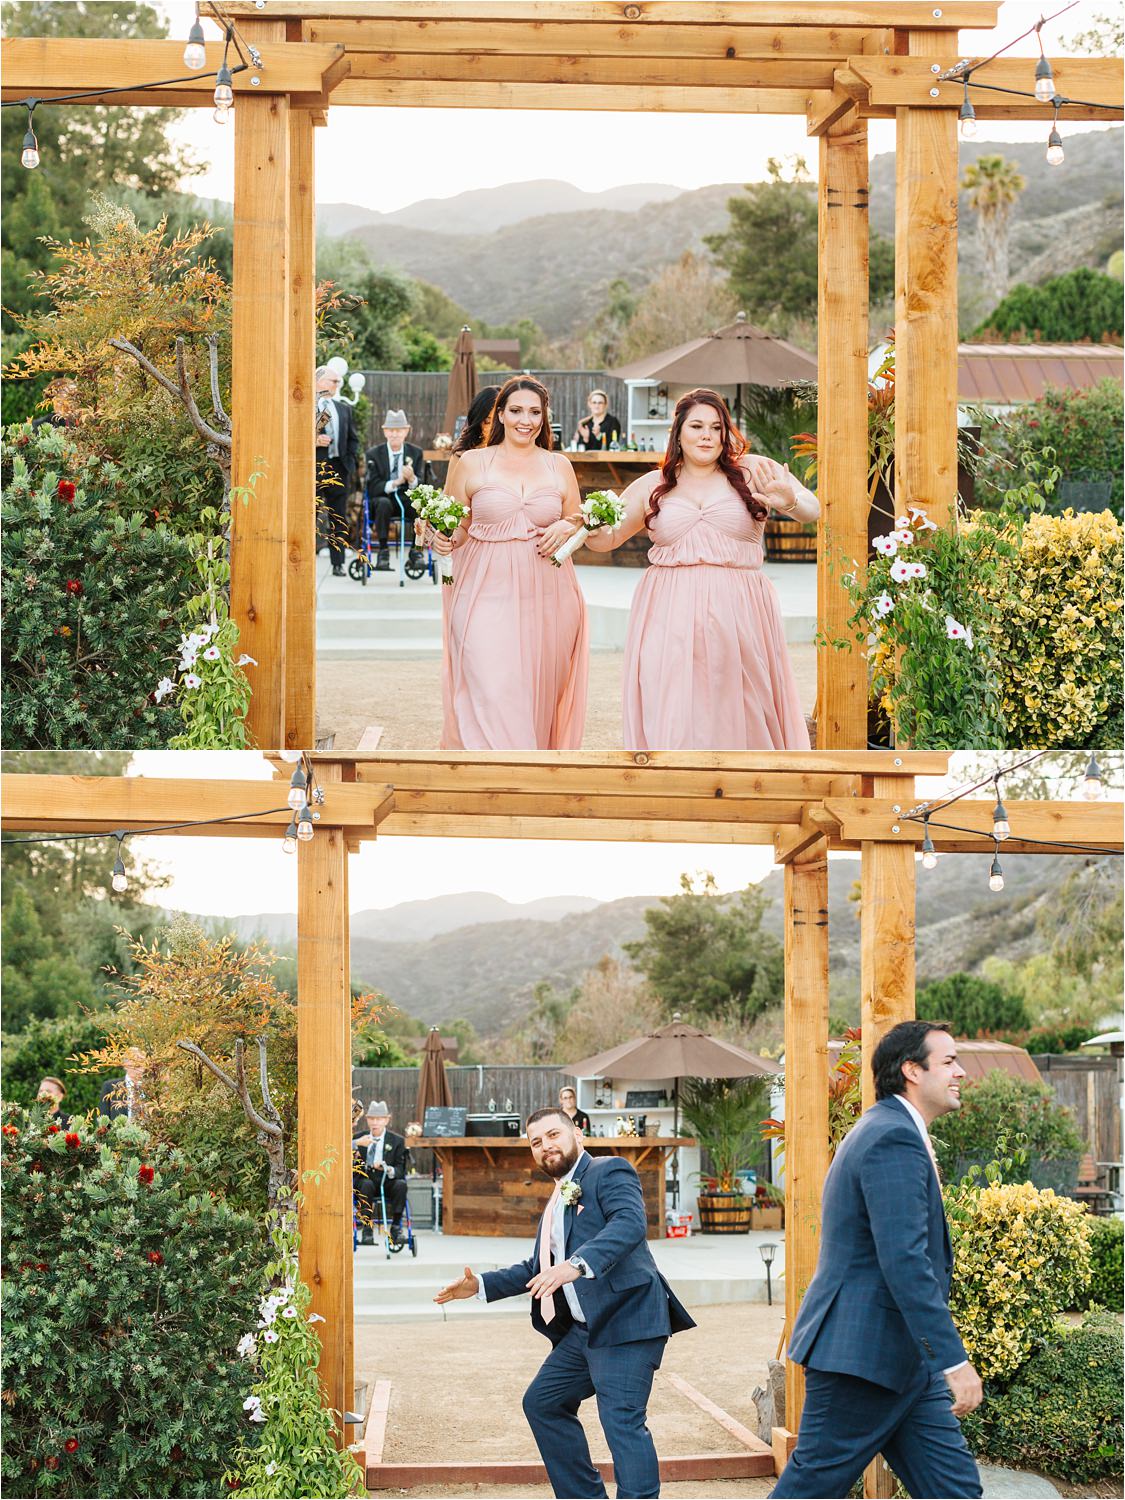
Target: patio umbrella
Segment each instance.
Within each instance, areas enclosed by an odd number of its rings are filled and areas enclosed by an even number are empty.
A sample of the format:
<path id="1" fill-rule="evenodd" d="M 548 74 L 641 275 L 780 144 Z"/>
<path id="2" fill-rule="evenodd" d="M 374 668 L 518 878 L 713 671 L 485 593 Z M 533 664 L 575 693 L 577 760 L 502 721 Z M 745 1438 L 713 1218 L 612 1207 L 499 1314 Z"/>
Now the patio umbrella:
<path id="1" fill-rule="evenodd" d="M 423 1051 L 414 1119 L 424 1124 L 426 1107 L 451 1107 L 453 1103 L 450 1087 L 444 1064 L 444 1047 L 440 1031 L 436 1026 L 429 1031 Z"/>
<path id="2" fill-rule="evenodd" d="M 455 436 L 457 419 L 465 417 L 478 390 L 473 338 L 470 327 L 466 325 L 461 329 L 454 352 L 454 362 L 450 371 L 443 431 Z"/>

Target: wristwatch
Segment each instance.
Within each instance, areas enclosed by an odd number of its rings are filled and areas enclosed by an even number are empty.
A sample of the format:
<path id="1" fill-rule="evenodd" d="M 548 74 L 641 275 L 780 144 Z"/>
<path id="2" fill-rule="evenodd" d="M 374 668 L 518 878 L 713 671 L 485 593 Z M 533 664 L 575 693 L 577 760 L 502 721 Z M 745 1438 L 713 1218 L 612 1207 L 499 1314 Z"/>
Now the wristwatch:
<path id="1" fill-rule="evenodd" d="M 569 1257 L 568 1263 L 576 1268 L 582 1277 L 589 1277 L 591 1273 L 587 1264 L 581 1256 L 577 1255 Z"/>

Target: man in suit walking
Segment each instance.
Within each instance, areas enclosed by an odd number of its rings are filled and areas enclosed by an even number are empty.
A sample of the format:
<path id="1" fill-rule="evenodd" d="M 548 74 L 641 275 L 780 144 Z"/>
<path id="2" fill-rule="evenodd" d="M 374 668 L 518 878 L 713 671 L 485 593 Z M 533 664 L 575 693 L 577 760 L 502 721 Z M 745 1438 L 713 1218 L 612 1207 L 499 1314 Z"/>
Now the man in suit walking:
<path id="1" fill-rule="evenodd" d="M 362 1227 L 362 1244 L 373 1244 L 373 1225 L 380 1222 L 383 1203 L 390 1218 L 390 1232 L 396 1243 L 402 1240 L 402 1219 L 408 1196 L 407 1174 L 408 1156 L 404 1137 L 388 1129 L 391 1110 L 384 1101 L 371 1101 L 367 1111 L 367 1133 L 353 1139 L 353 1148 L 365 1149 L 365 1171 L 362 1177 L 353 1173 L 353 1184 L 357 1197 L 357 1211 Z"/>
<path id="2" fill-rule="evenodd" d="M 433 482 L 432 470 L 421 448 L 406 442 L 411 427 L 406 414 L 402 409 L 389 409 L 383 424 L 384 442 L 367 449 L 365 456 L 365 486 L 375 525 L 378 549 L 376 568 L 389 571 L 389 529 L 391 521 L 402 518 L 413 561 L 419 553 L 414 543 L 413 527 L 415 512 L 408 498 L 409 491 L 420 484 Z"/>
<path id="3" fill-rule="evenodd" d="M 347 509 L 349 496 L 354 488 L 358 463 L 359 441 L 352 405 L 337 398 L 342 383 L 340 376 L 327 365 L 316 370 L 317 425 L 316 442 L 316 491 L 334 576 L 342 576 L 348 530 Z"/>
<path id="4" fill-rule="evenodd" d="M 596 1395 L 601 1423 L 611 1450 L 618 1497 L 650 1497 L 659 1495 L 659 1463 L 646 1419 L 651 1384 L 669 1335 L 696 1326 L 658 1270 L 646 1243 L 647 1222 L 640 1182 L 632 1165 L 619 1157 L 590 1157 L 571 1118 L 556 1106 L 538 1110 L 528 1117 L 526 1132 L 534 1161 L 556 1184 L 542 1216 L 533 1252 L 527 1261 L 477 1277 L 468 1266 L 462 1279 L 447 1286 L 435 1298 L 436 1303 L 477 1296 L 489 1302 L 531 1291 L 531 1326 L 548 1337 L 554 1347 L 524 1395 L 523 1407 L 557 1497 L 603 1497 L 607 1494 L 576 1413 L 582 1401 Z"/>
<path id="5" fill-rule="evenodd" d="M 881 1452 L 913 1497 L 980 1497 L 981 1480 L 956 1418 L 978 1407 L 983 1390 L 948 1311 L 953 1257 L 928 1124 L 960 1106 L 961 1069 L 952 1035 L 943 1023 L 908 1021 L 894 1026 L 878 1043 L 872 1061 L 877 1099 L 840 1145 L 825 1181 L 818 1269 L 803 1299 L 789 1342 L 789 1357 L 806 1367 L 806 1393 L 796 1448 L 772 1493 L 775 1497 L 845 1497 L 868 1463 Z"/>

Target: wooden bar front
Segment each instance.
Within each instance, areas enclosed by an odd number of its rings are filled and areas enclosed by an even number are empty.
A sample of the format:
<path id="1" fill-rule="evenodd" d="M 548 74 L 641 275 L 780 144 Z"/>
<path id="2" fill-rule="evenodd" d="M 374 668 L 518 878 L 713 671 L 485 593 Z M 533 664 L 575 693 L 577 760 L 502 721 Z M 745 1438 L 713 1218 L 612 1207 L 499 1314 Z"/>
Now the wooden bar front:
<path id="1" fill-rule="evenodd" d="M 448 1234 L 533 1237 L 552 1188 L 552 1181 L 535 1166 L 525 1137 L 436 1137 L 419 1139 L 415 1145 L 432 1148 L 442 1169 L 443 1229 Z M 673 1149 L 696 1144 L 686 1138 L 591 1138 L 583 1143 L 592 1156 L 613 1155 L 629 1159 L 640 1177 L 645 1202 L 649 1240 L 664 1237 L 666 1161 Z"/>

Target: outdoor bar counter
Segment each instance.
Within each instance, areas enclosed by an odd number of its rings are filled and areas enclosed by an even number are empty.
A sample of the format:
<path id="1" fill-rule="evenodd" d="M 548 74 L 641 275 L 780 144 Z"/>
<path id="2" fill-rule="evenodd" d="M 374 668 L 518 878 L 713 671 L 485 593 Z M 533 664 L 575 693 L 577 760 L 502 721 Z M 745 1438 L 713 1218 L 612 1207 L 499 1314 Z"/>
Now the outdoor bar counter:
<path id="1" fill-rule="evenodd" d="M 533 1237 L 553 1184 L 534 1164 L 526 1137 L 427 1137 L 412 1144 L 432 1149 L 442 1170 L 442 1220 L 445 1233 L 467 1235 Z M 592 1156 L 613 1155 L 627 1158 L 639 1173 L 643 1192 L 650 1240 L 664 1237 L 666 1160 L 676 1148 L 696 1144 L 692 1140 L 659 1137 L 591 1137 L 583 1143 Z"/>

